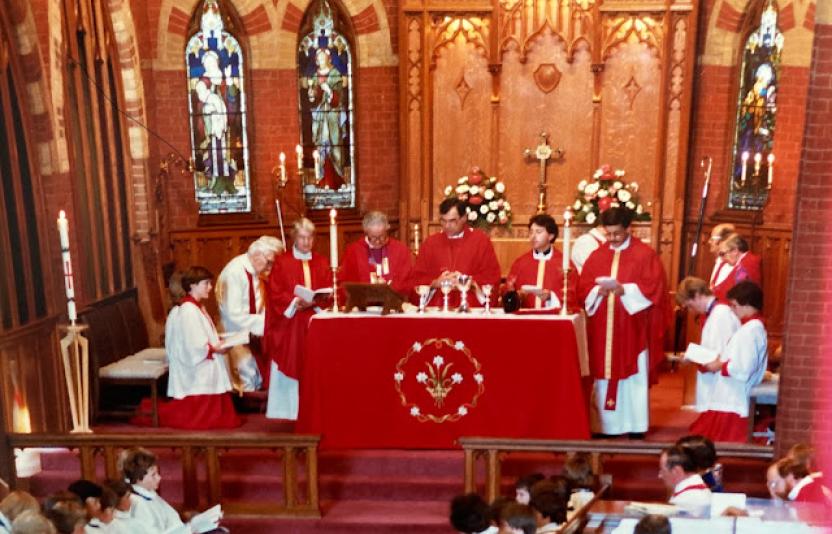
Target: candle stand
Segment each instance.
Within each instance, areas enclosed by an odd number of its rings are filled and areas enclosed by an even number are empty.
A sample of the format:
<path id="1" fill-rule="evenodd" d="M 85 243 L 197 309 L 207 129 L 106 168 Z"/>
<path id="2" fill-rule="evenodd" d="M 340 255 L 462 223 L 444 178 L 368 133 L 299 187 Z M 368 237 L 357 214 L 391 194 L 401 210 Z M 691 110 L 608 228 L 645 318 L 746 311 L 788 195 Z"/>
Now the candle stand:
<path id="1" fill-rule="evenodd" d="M 59 326 L 60 330 L 66 331 L 66 335 L 61 338 L 60 343 L 64 373 L 69 400 L 73 428 L 71 433 L 92 433 L 89 424 L 89 342 L 81 333 L 87 329 L 87 325 L 77 325 L 73 320 L 72 324 Z"/>

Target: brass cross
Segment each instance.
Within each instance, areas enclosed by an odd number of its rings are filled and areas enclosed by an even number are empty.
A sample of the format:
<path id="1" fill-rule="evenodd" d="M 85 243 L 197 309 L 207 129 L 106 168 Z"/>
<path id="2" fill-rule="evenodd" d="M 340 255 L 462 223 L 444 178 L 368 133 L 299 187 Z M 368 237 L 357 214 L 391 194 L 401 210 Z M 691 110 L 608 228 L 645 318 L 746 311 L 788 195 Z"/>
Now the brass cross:
<path id="1" fill-rule="evenodd" d="M 548 142 L 549 134 L 545 131 L 540 133 L 541 140 L 539 145 L 535 148 L 534 152 L 529 147 L 524 151 L 524 155 L 527 160 L 538 159 L 539 171 L 539 182 L 538 186 L 539 194 L 539 198 L 537 208 L 537 213 L 546 213 L 547 173 L 547 166 L 550 161 L 563 159 L 564 154 L 564 150 L 559 147 L 554 149 Z"/>

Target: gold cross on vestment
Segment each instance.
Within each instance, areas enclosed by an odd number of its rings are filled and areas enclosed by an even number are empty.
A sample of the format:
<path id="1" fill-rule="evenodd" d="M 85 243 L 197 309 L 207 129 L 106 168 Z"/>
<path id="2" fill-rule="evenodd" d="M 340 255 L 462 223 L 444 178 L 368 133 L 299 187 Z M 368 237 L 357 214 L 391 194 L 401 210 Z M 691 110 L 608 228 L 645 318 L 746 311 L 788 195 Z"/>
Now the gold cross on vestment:
<path id="1" fill-rule="evenodd" d="M 563 159 L 564 151 L 561 147 L 553 148 L 548 142 L 549 134 L 545 131 L 540 133 L 541 142 L 533 151 L 529 147 L 524 151 L 524 155 L 527 160 L 537 159 L 539 167 L 539 185 L 538 183 L 539 196 L 537 208 L 537 213 L 546 213 L 547 173 L 547 166 L 550 161 Z"/>

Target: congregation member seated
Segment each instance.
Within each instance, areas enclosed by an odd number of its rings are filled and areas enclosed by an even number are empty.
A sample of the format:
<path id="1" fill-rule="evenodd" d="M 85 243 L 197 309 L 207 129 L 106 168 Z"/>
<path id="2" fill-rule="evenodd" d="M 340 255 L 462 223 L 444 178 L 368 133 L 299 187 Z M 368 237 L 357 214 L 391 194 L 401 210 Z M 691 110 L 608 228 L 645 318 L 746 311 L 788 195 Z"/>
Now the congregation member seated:
<path id="1" fill-rule="evenodd" d="M 715 296 L 722 302 L 728 302 L 728 291 L 737 284 L 744 281 L 750 281 L 758 285 L 762 285 L 761 258 L 751 252 L 747 241 L 741 235 L 733 234 L 719 244 L 719 255 L 726 264 L 722 269 L 727 271 L 723 280 L 712 288 Z"/>
<path id="2" fill-rule="evenodd" d="M 79 497 L 74 493 L 67 491 L 63 491 L 51 495 L 46 498 L 43 503 L 43 514 L 54 526 L 58 534 L 84 534 L 86 522 L 86 511 Z"/>
<path id="3" fill-rule="evenodd" d="M 671 534 L 672 531 L 670 521 L 666 516 L 651 514 L 652 515 L 647 515 L 640 519 L 633 530 L 633 534 Z"/>
<path id="4" fill-rule="evenodd" d="M 78 497 L 85 509 L 88 522 L 100 515 L 102 508 L 101 499 L 103 491 L 101 486 L 93 482 L 87 480 L 81 479 L 70 484 L 67 489 Z"/>
<path id="5" fill-rule="evenodd" d="M 271 369 L 266 418 L 297 420 L 299 405 L 299 378 L 302 366 L 306 335 L 310 318 L 320 310 L 326 300 L 306 300 L 296 294 L 295 286 L 302 286 L 308 290 L 317 290 L 332 286 L 332 276 L 327 259 L 313 251 L 316 232 L 315 224 L 305 217 L 294 222 L 291 233 L 293 244 L 291 251 L 277 257 L 268 280 L 267 293 L 266 325 L 264 339 L 264 350 L 270 361 Z"/>
<path id="6" fill-rule="evenodd" d="M 569 492 L 568 484 L 564 477 L 559 477 L 560 483 L 550 480 L 543 480 L 534 484 L 531 491 L 531 497 L 529 505 L 534 513 L 538 534 L 548 534 L 557 532 L 566 521 L 567 511 L 567 503 Z"/>
<path id="7" fill-rule="evenodd" d="M 212 319 L 201 303 L 211 295 L 213 275 L 205 267 L 195 266 L 185 271 L 180 281 L 186 296 L 169 313 L 165 327 L 165 347 L 169 365 L 168 395 L 172 399 L 159 404 L 159 421 L 161 426 L 191 430 L 202 429 L 227 429 L 237 427 L 242 423 L 235 410 L 230 393 L 232 386 L 225 356 L 228 348 L 223 345 Z"/>
<path id="8" fill-rule="evenodd" d="M 759 286 L 747 280 L 734 286 L 727 295 L 733 312 L 743 324 L 733 335 L 724 350 L 711 362 L 700 367 L 715 375 L 714 381 L 709 400 L 703 406 L 704 410 L 690 427 L 691 433 L 703 435 L 714 441 L 746 442 L 748 432 L 748 414 L 751 389 L 762 381 L 766 369 L 767 351 L 767 332 L 760 313 L 763 305 L 763 293 Z"/>
<path id="9" fill-rule="evenodd" d="M 540 473 L 535 473 L 518 478 L 515 484 L 515 501 L 520 504 L 528 505 L 530 500 L 530 494 L 532 486 L 536 483 L 545 479 L 544 475 Z"/>
<path id="10" fill-rule="evenodd" d="M 492 523 L 492 518 L 491 509 L 481 496 L 472 492 L 471 494 L 461 495 L 454 498 L 451 503 L 450 510 L 450 522 L 452 527 L 458 532 L 468 534 L 497 534 L 498 528 Z"/>
<path id="11" fill-rule="evenodd" d="M 810 444 L 804 443 L 797 443 L 790 448 L 787 453 L 786 456 L 805 466 L 811 477 L 819 480 L 823 478 L 823 473 L 817 470 L 817 466 L 815 456 L 815 449 Z"/>
<path id="12" fill-rule="evenodd" d="M 711 492 L 697 471 L 697 467 L 690 455 L 684 448 L 675 445 L 661 452 L 659 467 L 659 477 L 671 493 L 669 502 L 695 515 L 701 515 L 710 506 Z"/>
<path id="13" fill-rule="evenodd" d="M 412 252 L 403 243 L 389 236 L 389 223 L 386 215 L 378 211 L 370 211 L 364 216 L 362 224 L 365 237 L 347 246 L 344 253 L 339 275 L 339 282 L 382 283 L 387 283 L 395 291 L 407 297 L 412 289 L 411 278 L 413 266 Z"/>
<path id="14" fill-rule="evenodd" d="M 109 488 L 104 485 L 101 489 L 101 494 L 99 498 L 99 511 L 90 518 L 88 509 L 88 521 L 85 530 L 85 534 L 95 534 L 104 532 L 109 533 L 113 533 L 130 532 L 134 534 L 133 531 L 127 530 L 114 523 L 114 519 L 115 507 L 118 502 L 118 496 Z"/>
<path id="15" fill-rule="evenodd" d="M 56 534 L 57 532 L 52 522 L 38 511 L 31 510 L 27 510 L 18 515 L 7 532 L 15 534 Z M 1 527 L 0 532 L 4 532 Z"/>
<path id="16" fill-rule="evenodd" d="M 153 534 L 152 530 L 138 519 L 131 516 L 132 500 L 131 502 L 132 489 L 130 485 L 123 480 L 110 480 L 104 485 L 105 489 L 111 491 L 115 498 L 115 503 L 112 516 L 111 530 L 119 533 L 140 534 Z"/>
<path id="17" fill-rule="evenodd" d="M 724 488 L 722 482 L 722 465 L 717 463 L 717 455 L 714 443 L 709 439 L 703 436 L 697 435 L 691 435 L 680 438 L 675 444 L 685 450 L 691 457 L 699 473 L 712 492 L 723 492 Z"/>
<path id="18" fill-rule="evenodd" d="M 40 506 L 36 499 L 30 494 L 24 491 L 16 490 L 11 492 L 4 498 L 0 502 L 0 534 L 6 534 L 11 532 L 12 524 L 17 517 L 27 511 L 39 512 Z"/>
<path id="19" fill-rule="evenodd" d="M 570 492 L 568 506 L 568 511 L 572 512 L 577 510 L 587 502 L 593 498 L 594 494 L 599 488 L 598 478 L 593 471 L 589 454 L 579 452 L 568 456 L 563 468 L 563 475 L 568 484 Z"/>
<path id="20" fill-rule="evenodd" d="M 558 234 L 558 227 L 554 219 L 549 214 L 538 214 L 531 217 L 528 225 L 531 250 L 522 255 L 514 261 L 509 272 L 508 279 L 518 291 L 521 298 L 521 307 L 535 309 L 560 310 L 564 303 L 563 289 L 564 284 L 563 271 L 563 253 L 554 247 Z M 576 308 L 575 291 L 577 280 L 576 271 L 573 267 L 569 276 L 567 305 Z"/>
<path id="21" fill-rule="evenodd" d="M 533 510 L 527 505 L 516 503 L 509 503 L 503 510 L 500 522 L 499 534 L 535 534 L 537 530 L 537 524 Z"/>
<path id="22" fill-rule="evenodd" d="M 822 483 L 822 480 L 812 476 L 805 464 L 793 458 L 786 457 L 776 463 L 778 474 L 783 481 L 782 490 L 779 494 L 780 497 L 794 502 L 809 502 L 832 506 L 832 491 Z"/>

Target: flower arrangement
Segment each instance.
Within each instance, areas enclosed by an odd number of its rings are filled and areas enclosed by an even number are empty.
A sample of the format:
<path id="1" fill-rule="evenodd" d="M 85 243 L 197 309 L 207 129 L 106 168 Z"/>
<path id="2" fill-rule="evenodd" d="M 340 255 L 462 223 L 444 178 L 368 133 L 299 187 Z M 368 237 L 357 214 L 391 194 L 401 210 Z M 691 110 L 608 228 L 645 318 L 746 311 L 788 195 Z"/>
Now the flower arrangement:
<path id="1" fill-rule="evenodd" d="M 633 221 L 647 221 L 652 220 L 650 214 L 644 210 L 644 206 L 640 203 L 638 195 L 639 186 L 637 182 L 624 182 L 625 171 L 620 169 L 612 170 L 611 165 L 605 164 L 595 171 L 590 180 L 582 180 L 577 187 L 577 197 L 573 206 L 575 213 L 575 222 L 593 224 L 598 220 L 600 213 L 611 207 L 625 207 L 634 213 Z"/>
<path id="2" fill-rule="evenodd" d="M 466 202 L 469 207 L 468 218 L 470 225 L 483 229 L 487 229 L 494 226 L 510 227 L 512 216 L 511 206 L 505 195 L 506 187 L 504 182 L 500 181 L 494 176 L 489 177 L 477 166 L 471 168 L 468 175 L 458 178 L 456 186 L 449 185 L 444 188 L 445 198 L 456 197 Z"/>

